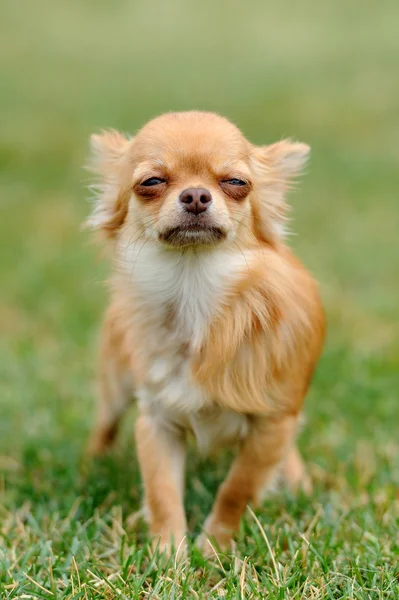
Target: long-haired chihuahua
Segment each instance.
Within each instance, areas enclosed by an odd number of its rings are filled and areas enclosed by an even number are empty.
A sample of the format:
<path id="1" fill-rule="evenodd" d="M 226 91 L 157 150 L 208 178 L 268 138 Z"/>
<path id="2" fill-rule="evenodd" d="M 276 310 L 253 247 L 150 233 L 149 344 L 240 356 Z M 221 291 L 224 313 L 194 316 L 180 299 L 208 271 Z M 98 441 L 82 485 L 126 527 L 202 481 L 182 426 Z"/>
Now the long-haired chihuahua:
<path id="1" fill-rule="evenodd" d="M 110 303 L 104 319 L 100 356 L 98 416 L 91 440 L 92 453 L 102 453 L 113 442 L 119 423 L 133 397 L 137 400 L 139 412 L 135 428 L 138 458 L 145 490 L 144 505 L 151 533 L 162 549 L 185 548 L 186 520 L 183 501 L 186 442 L 190 433 L 203 454 L 224 447 L 237 447 L 237 454 L 205 523 L 199 543 L 204 550 L 209 538 L 220 548 L 228 547 L 248 504 L 256 504 L 279 473 L 292 489 L 311 486 L 295 443 L 304 399 L 322 348 L 324 333 L 324 316 L 316 284 L 285 243 L 286 193 L 294 177 L 301 172 L 310 150 L 307 145 L 286 140 L 260 147 L 251 144 L 231 122 L 215 114 L 196 111 L 166 114 L 147 123 L 133 139 L 112 131 L 92 136 L 92 170 L 97 174 L 95 206 L 88 222 L 92 228 L 102 231 L 111 242 L 114 258 L 110 289 Z"/>

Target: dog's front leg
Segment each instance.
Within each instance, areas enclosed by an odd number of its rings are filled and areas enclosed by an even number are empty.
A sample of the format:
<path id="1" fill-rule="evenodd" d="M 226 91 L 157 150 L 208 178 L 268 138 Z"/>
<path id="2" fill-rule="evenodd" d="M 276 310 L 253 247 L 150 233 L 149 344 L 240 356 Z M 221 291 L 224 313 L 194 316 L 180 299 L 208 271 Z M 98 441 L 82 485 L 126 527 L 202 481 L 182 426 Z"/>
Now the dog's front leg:
<path id="1" fill-rule="evenodd" d="M 183 501 L 184 491 L 184 474 L 186 449 L 184 435 L 178 430 L 161 424 L 150 416 L 143 413 L 138 419 L 136 425 L 136 439 L 138 455 L 145 491 L 145 507 L 148 514 L 150 531 L 154 538 L 155 548 L 159 543 L 159 549 L 169 554 L 173 548 L 181 554 L 185 553 L 186 520 Z"/>
<path id="2" fill-rule="evenodd" d="M 230 545 L 233 535 L 239 528 L 241 518 L 248 504 L 256 504 L 261 500 L 264 489 L 273 482 L 280 466 L 293 444 L 297 427 L 297 418 L 292 416 L 276 418 L 254 418 L 248 437 L 244 442 L 234 462 L 226 479 L 219 489 L 214 506 L 204 525 L 204 532 L 198 540 L 198 546 L 208 554 L 211 549 L 208 539 L 222 549 Z"/>

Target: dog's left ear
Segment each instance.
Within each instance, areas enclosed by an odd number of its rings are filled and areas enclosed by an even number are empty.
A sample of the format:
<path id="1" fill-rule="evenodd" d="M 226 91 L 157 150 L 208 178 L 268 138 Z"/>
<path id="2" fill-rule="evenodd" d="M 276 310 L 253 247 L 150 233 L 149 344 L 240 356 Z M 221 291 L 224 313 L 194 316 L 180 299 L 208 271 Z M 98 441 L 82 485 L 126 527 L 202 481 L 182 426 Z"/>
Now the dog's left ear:
<path id="1" fill-rule="evenodd" d="M 253 208 L 256 226 L 259 234 L 264 240 L 273 242 L 284 237 L 284 227 L 288 210 L 285 198 L 287 192 L 295 179 L 302 171 L 308 159 L 310 147 L 303 143 L 284 140 L 267 146 L 254 148 L 251 155 L 255 177 L 255 185 L 256 191 L 253 202 Z"/>
<path id="2" fill-rule="evenodd" d="M 127 138 L 115 130 L 111 130 L 90 136 L 90 157 L 87 167 L 97 178 L 91 187 L 94 191 L 94 207 L 92 213 L 87 221 L 87 225 L 92 228 L 102 230 L 111 238 L 123 222 L 127 214 L 128 196 L 128 190 L 123 189 L 123 172 L 126 167 L 126 152 L 130 145 L 132 140 Z"/>

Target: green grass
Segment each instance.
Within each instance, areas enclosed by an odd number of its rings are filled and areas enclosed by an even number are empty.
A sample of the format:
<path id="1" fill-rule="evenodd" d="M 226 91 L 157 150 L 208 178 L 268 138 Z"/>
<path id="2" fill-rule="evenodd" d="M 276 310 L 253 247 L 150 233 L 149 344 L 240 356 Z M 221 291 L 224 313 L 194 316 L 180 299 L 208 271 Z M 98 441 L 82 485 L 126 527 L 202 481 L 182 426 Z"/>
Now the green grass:
<path id="1" fill-rule="evenodd" d="M 0 598 L 96 599 L 159 598 L 397 599 L 399 595 L 399 472 L 398 411 L 399 365 L 398 272 L 399 56 L 397 50 L 398 2 L 329 2 L 250 3 L 172 0 L 168 2 L 43 0 L 0 4 L 0 107 L 1 121 L 0 154 Z M 113 455 L 85 472 L 80 461 L 93 416 L 93 380 L 98 324 L 107 299 L 103 283 L 108 269 L 79 227 L 88 211 L 83 170 L 89 133 L 110 126 L 133 132 L 147 119 L 168 109 L 214 109 L 232 118 L 254 142 L 267 143 L 288 135 L 312 144 L 312 163 L 298 191 L 292 195 L 295 250 L 320 281 L 329 323 L 328 342 L 307 402 L 307 422 L 300 443 L 316 483 L 311 499 L 273 495 L 257 513 L 258 523 L 248 512 L 233 555 L 207 563 L 194 552 L 183 565 L 161 565 L 149 557 L 145 527 L 130 517 L 139 509 L 141 489 L 132 436 L 133 414 L 129 418 Z M 228 456 L 203 464 L 192 451 L 188 471 L 187 507 L 191 532 L 198 532 L 228 464 Z"/>

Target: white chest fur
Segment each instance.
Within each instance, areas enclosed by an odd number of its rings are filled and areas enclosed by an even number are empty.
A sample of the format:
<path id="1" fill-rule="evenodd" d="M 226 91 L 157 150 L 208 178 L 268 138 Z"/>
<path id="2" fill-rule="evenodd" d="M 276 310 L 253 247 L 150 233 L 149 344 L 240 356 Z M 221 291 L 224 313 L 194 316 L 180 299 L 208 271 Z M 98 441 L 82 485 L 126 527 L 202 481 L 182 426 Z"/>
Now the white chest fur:
<path id="1" fill-rule="evenodd" d="M 179 252 L 167 250 L 150 241 L 141 248 L 127 248 L 124 252 L 124 263 L 130 271 L 131 291 L 136 305 L 142 306 L 145 317 L 145 327 L 141 327 L 145 339 L 138 340 L 139 351 L 146 354 L 147 371 L 144 384 L 138 391 L 138 401 L 159 418 L 190 427 L 203 448 L 214 445 L 210 437 L 220 437 L 224 432 L 229 437 L 239 436 L 243 431 L 245 419 L 228 411 L 221 411 L 212 406 L 212 399 L 207 397 L 203 389 L 194 383 L 191 374 L 190 357 L 193 351 L 199 347 L 212 317 L 221 307 L 225 293 L 247 268 L 250 255 L 220 248 L 198 252 L 191 251 Z M 141 318 L 139 309 L 137 319 Z"/>
<path id="2" fill-rule="evenodd" d="M 149 241 L 139 249 L 135 246 L 126 248 L 124 263 L 127 267 L 132 285 L 132 291 L 140 301 L 150 308 L 155 321 L 163 318 L 172 307 L 175 317 L 175 334 L 178 339 L 190 342 L 191 348 L 199 345 L 211 317 L 220 307 L 221 302 L 228 288 L 235 283 L 248 265 L 250 254 L 221 248 L 197 251 L 191 250 L 182 251 L 168 250 L 156 243 Z"/>

